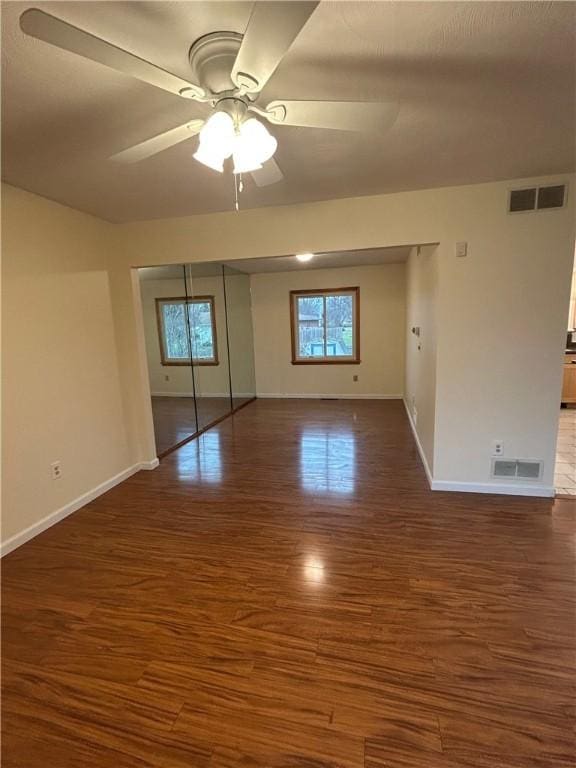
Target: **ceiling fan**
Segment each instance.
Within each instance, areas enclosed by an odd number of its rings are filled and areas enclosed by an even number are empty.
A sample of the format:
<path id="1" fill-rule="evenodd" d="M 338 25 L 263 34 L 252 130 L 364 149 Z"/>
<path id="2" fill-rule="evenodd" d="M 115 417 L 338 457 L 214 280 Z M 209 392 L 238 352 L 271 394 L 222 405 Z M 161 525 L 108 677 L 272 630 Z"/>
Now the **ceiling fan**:
<path id="1" fill-rule="evenodd" d="M 234 174 L 250 172 L 257 185 L 264 186 L 281 180 L 283 175 L 273 158 L 277 143 L 264 124 L 282 125 L 354 131 L 383 132 L 393 125 L 398 113 L 398 105 L 394 103 L 300 100 L 277 100 L 262 106 L 257 104 L 260 93 L 318 5 L 319 1 L 290 0 L 273 2 L 255 2 L 245 33 L 215 32 L 198 38 L 190 48 L 191 81 L 180 78 L 108 42 L 39 9 L 29 8 L 20 17 L 20 28 L 28 35 L 102 64 L 184 98 L 211 104 L 213 113 L 206 119 L 194 119 L 115 154 L 113 160 L 130 163 L 145 159 L 200 133 L 199 147 L 193 157 L 215 170 L 222 171 L 227 158 L 232 157 Z"/>

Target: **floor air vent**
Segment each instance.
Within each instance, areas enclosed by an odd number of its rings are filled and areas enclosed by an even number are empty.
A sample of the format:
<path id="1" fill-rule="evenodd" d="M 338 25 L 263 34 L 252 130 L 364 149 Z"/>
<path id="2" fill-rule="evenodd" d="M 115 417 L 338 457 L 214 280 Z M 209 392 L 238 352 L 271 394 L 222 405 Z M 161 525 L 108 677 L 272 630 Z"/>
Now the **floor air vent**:
<path id="1" fill-rule="evenodd" d="M 492 462 L 492 469 L 491 476 L 497 478 L 505 478 L 519 480 L 537 480 L 541 478 L 543 465 L 541 461 L 531 460 L 520 460 L 494 459 Z"/>

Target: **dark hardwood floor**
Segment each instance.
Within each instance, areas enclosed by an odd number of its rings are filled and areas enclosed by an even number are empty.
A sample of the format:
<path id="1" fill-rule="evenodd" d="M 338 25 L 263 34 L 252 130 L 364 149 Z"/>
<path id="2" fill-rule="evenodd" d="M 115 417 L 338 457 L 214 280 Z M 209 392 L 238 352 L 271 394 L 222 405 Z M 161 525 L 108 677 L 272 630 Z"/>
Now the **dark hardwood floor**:
<path id="1" fill-rule="evenodd" d="M 566 768 L 574 765 L 575 653 L 574 553 L 576 502 L 430 492 L 401 403 L 389 401 L 258 401 L 166 458 L 155 472 L 141 472 L 5 558 L 3 565 L 3 768 L 329 768 Z"/>

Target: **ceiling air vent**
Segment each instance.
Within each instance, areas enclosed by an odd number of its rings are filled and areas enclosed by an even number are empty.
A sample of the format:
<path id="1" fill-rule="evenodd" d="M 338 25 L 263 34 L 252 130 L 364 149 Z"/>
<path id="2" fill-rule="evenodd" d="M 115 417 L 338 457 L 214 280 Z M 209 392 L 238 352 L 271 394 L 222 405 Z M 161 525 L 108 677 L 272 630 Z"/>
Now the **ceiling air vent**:
<path id="1" fill-rule="evenodd" d="M 538 188 L 537 205 L 538 210 L 543 209 L 562 208 L 564 205 L 566 185 L 555 185 L 551 186 L 542 187 Z"/>
<path id="2" fill-rule="evenodd" d="M 533 460 L 520 460 L 494 459 L 492 462 L 492 469 L 491 476 L 497 478 L 505 478 L 519 480 L 537 480 L 541 478 L 543 465 L 541 461 Z"/>
<path id="3" fill-rule="evenodd" d="M 536 206 L 537 188 L 531 188 L 511 190 L 509 198 L 509 212 L 519 212 L 535 210 Z"/>

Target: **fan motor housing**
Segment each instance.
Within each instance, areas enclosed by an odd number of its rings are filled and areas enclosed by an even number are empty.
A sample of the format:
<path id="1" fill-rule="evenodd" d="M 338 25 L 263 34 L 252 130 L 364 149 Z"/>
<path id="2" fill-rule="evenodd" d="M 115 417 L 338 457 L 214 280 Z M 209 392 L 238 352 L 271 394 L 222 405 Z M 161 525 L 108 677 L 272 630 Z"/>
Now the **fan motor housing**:
<path id="1" fill-rule="evenodd" d="M 240 125 L 246 117 L 248 107 L 247 100 L 232 93 L 230 94 L 224 94 L 217 102 L 215 106 L 215 111 L 223 111 L 230 115 L 236 126 Z"/>
<path id="2" fill-rule="evenodd" d="M 189 59 L 193 77 L 193 81 L 199 84 L 205 89 L 213 94 L 218 94 L 235 90 L 236 86 L 231 79 L 231 72 L 241 44 L 243 36 L 238 33 L 227 31 L 221 31 L 208 34 L 196 40 L 190 48 Z"/>

